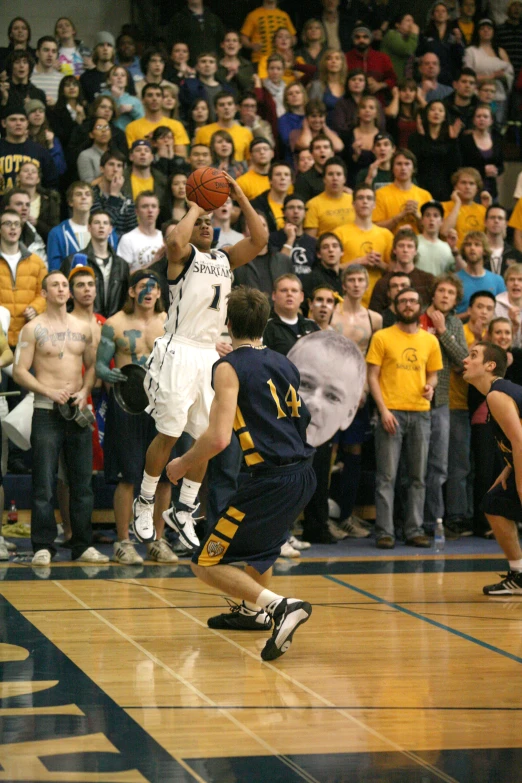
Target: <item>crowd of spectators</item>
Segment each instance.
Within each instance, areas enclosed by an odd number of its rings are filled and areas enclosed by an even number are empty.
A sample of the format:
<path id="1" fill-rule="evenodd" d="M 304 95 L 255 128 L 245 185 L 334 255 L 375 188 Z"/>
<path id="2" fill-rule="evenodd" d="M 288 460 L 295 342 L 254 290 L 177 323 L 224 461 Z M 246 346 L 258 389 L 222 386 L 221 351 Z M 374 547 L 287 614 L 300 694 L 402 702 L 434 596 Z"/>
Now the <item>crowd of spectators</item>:
<path id="1" fill-rule="evenodd" d="M 367 526 L 352 513 L 358 497 L 362 458 L 375 434 L 377 546 L 392 547 L 401 529 L 407 542 L 426 547 L 435 521 L 444 517 L 448 535 L 490 534 L 479 505 L 483 476 L 484 408 L 462 381 L 462 363 L 472 342 L 485 337 L 506 346 L 516 375 L 522 341 L 522 199 L 498 197 L 505 156 L 520 157 L 506 141 L 517 121 L 522 89 L 522 0 L 500 3 L 471 0 L 433 3 L 426 19 L 408 11 L 395 15 L 392 3 L 332 0 L 309 2 L 311 18 L 294 20 L 277 0 L 266 0 L 242 17 L 240 5 L 235 30 L 199 0 L 190 0 L 152 40 L 127 23 L 117 32 L 98 31 L 91 47 L 83 43 L 81 27 L 66 16 L 57 20 L 53 30 L 33 42 L 30 21 L 18 16 L 9 23 L 6 46 L 0 48 L 0 304 L 11 314 L 6 340 L 14 353 L 22 326 L 46 308 L 40 285 L 47 271 L 62 270 L 67 277 L 81 252 L 97 283 L 94 312 L 108 319 L 124 306 L 131 273 L 153 266 L 161 275 L 165 232 L 187 213 L 186 181 L 195 168 L 212 165 L 234 177 L 267 225 L 270 242 L 251 263 L 237 271 L 235 283 L 255 286 L 273 298 L 274 310 L 265 343 L 286 354 L 298 338 L 315 329 L 336 329 L 357 343 L 369 361 L 368 387 L 354 426 L 319 452 L 323 482 L 318 500 L 305 516 L 309 540 L 320 542 L 370 534 Z M 242 239 L 245 228 L 239 208 L 230 198 L 213 216 L 215 247 L 223 248 Z M 395 365 L 399 346 L 422 376 L 424 391 L 406 383 Z M 341 466 L 331 491 L 341 511 L 339 521 L 328 520 L 328 483 L 332 447 Z M 25 469 L 19 452 L 11 445 L 8 467 L 13 473 Z"/>

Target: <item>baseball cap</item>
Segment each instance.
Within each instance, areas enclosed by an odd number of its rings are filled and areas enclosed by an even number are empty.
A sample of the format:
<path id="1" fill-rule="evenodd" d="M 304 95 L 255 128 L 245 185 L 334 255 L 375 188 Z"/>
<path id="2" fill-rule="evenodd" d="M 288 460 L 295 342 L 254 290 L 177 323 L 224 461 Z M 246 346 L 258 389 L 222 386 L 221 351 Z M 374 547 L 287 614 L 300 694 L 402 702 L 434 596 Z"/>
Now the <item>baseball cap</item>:
<path id="1" fill-rule="evenodd" d="M 86 254 L 82 253 L 76 253 L 73 257 L 72 262 L 71 269 L 68 276 L 68 280 L 70 283 L 74 276 L 80 272 L 90 274 L 94 280 L 95 278 L 95 273 L 93 269 L 88 264 L 88 258 Z"/>
<path id="2" fill-rule="evenodd" d="M 95 41 L 95 47 L 101 44 L 106 43 L 110 44 L 113 47 L 115 47 L 115 41 L 114 36 L 109 32 L 105 31 L 101 31 L 96 34 Z"/>
<path id="3" fill-rule="evenodd" d="M 477 28 L 480 28 L 482 26 L 490 26 L 495 29 L 495 25 L 494 23 L 491 19 L 487 18 L 484 18 L 478 21 Z"/>
<path id="4" fill-rule="evenodd" d="M 441 202 L 434 200 L 430 200 L 422 205 L 420 209 L 422 217 L 428 208 L 433 208 L 437 209 L 440 213 L 443 218 L 444 216 L 444 208 Z"/>
<path id="5" fill-rule="evenodd" d="M 395 141 L 391 135 L 385 132 L 379 132 L 374 138 L 373 145 L 382 140 L 387 139 L 395 146 Z"/>
<path id="6" fill-rule="evenodd" d="M 136 148 L 141 146 L 145 146 L 152 150 L 152 148 L 151 144 L 148 140 L 144 139 L 139 139 L 135 141 L 134 141 L 131 147 L 131 153 Z"/>

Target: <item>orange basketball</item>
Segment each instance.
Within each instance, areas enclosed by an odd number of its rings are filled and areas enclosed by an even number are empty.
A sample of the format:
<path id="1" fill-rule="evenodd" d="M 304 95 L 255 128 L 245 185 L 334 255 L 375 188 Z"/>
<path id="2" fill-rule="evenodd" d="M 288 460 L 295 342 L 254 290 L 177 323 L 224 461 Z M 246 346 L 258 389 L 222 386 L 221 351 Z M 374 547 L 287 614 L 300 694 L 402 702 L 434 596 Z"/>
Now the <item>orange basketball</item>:
<path id="1" fill-rule="evenodd" d="M 188 178 L 186 185 L 186 195 L 188 200 L 194 202 L 203 209 L 209 211 L 216 209 L 224 204 L 230 194 L 229 184 L 222 172 L 220 170 L 210 167 L 204 167 L 195 170 Z"/>

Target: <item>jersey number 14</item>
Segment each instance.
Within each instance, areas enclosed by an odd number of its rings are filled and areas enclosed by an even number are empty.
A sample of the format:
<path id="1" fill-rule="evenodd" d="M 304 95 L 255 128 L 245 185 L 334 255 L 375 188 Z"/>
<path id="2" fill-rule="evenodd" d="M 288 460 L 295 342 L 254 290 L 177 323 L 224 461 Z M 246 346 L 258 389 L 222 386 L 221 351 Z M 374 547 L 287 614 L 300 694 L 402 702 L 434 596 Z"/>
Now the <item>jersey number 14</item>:
<path id="1" fill-rule="evenodd" d="M 295 388 L 290 384 L 284 400 L 287 407 L 290 411 L 292 417 L 300 417 L 299 409 L 301 406 L 301 402 Z M 277 418 L 280 419 L 286 417 L 287 415 L 282 408 L 277 391 L 271 378 L 267 382 L 272 396 L 276 405 L 277 411 Z"/>

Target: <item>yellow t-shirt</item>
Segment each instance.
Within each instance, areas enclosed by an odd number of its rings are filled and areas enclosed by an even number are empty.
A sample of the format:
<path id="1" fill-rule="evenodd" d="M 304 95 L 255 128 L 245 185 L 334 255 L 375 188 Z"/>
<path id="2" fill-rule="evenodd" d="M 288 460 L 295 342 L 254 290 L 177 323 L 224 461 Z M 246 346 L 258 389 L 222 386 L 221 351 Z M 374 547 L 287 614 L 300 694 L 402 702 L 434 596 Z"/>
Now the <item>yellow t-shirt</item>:
<path id="1" fill-rule="evenodd" d="M 381 253 L 382 260 L 389 265 L 393 241 L 393 235 L 388 229 L 373 225 L 371 229 L 366 231 L 354 224 L 336 228 L 334 232 L 339 238 L 343 245 L 344 250 L 341 262 L 342 267 L 354 262 L 358 258 L 372 251 Z M 383 271 L 377 268 L 366 267 L 369 275 L 369 285 L 362 299 L 362 305 L 368 308 L 373 289 L 378 280 L 382 277 Z"/>
<path id="2" fill-rule="evenodd" d="M 459 211 L 455 227 L 458 235 L 458 247 L 460 247 L 466 234 L 471 231 L 485 231 L 485 220 L 486 208 L 482 205 L 477 203 L 473 203 L 468 205 L 462 205 Z M 443 202 L 444 213 L 444 217 L 448 216 L 454 208 L 454 201 Z"/>
<path id="3" fill-rule="evenodd" d="M 253 135 L 250 129 L 238 124 L 234 125 L 229 128 L 223 128 L 216 122 L 211 124 L 200 127 L 197 131 L 193 144 L 203 144 L 209 146 L 213 134 L 219 130 L 226 130 L 230 135 L 234 142 L 234 157 L 236 161 L 240 162 L 250 157 L 249 148 L 250 143 L 253 139 Z"/>
<path id="4" fill-rule="evenodd" d="M 152 134 L 157 127 L 162 126 L 168 127 L 173 133 L 175 145 L 189 145 L 189 139 L 186 131 L 182 123 L 173 119 L 164 117 L 156 122 L 152 122 L 143 116 L 143 118 L 133 121 L 126 126 L 125 131 L 128 146 L 131 147 L 134 141 L 141 139 L 151 139 Z"/>
<path id="5" fill-rule="evenodd" d="M 275 202 L 268 196 L 267 197 L 268 204 L 276 221 L 276 225 L 278 230 L 284 228 L 285 221 L 284 218 L 283 205 L 279 203 Z"/>
<path id="6" fill-rule="evenodd" d="M 251 201 L 262 193 L 270 188 L 270 184 L 268 175 L 263 175 L 258 173 L 253 170 L 250 170 L 237 178 L 237 184 L 241 187 L 247 198 Z"/>
<path id="7" fill-rule="evenodd" d="M 376 192 L 376 203 L 372 217 L 373 222 L 377 223 L 389 220 L 402 211 L 406 202 L 410 200 L 417 200 L 419 208 L 428 201 L 432 200 L 432 195 L 427 191 L 413 184 L 409 190 L 403 190 L 396 186 L 394 182 L 379 188 Z M 419 233 L 415 221 L 410 218 L 406 217 L 397 224 L 394 229 L 394 233 L 404 226 L 409 224 L 415 233 Z"/>
<path id="8" fill-rule="evenodd" d="M 147 190 L 154 191 L 154 180 L 152 176 L 148 178 L 141 178 L 137 177 L 133 174 L 130 175 L 132 190 L 133 200 L 136 200 L 137 196 L 142 192 Z"/>
<path id="9" fill-rule="evenodd" d="M 296 30 L 288 14 L 284 11 L 278 8 L 272 9 L 267 9 L 261 6 L 255 9 L 248 14 L 242 27 L 240 32 L 249 38 L 252 43 L 261 43 L 261 50 L 252 52 L 252 62 L 258 62 L 263 55 L 269 55 L 272 51 L 272 41 L 274 33 L 281 27 L 286 28 L 292 35 L 296 35 Z"/>
<path id="10" fill-rule="evenodd" d="M 464 22 L 461 20 L 459 20 L 458 25 L 463 35 L 465 43 L 468 47 L 471 43 L 475 26 L 473 21 L 468 22 Z"/>
<path id="11" fill-rule="evenodd" d="M 396 325 L 374 332 L 366 358 L 367 363 L 381 367 L 379 383 L 385 405 L 389 410 L 430 411 L 430 402 L 422 397 L 426 380 L 427 373 L 442 370 L 443 366 L 441 351 L 437 337 L 421 329 L 415 334 L 405 333 Z"/>
<path id="12" fill-rule="evenodd" d="M 353 199 L 351 194 L 343 193 L 340 198 L 334 198 L 329 196 L 324 192 L 306 202 L 307 211 L 304 224 L 304 228 L 317 229 L 317 237 L 326 232 L 333 232 L 337 228 L 347 223 L 353 223 L 355 215 L 353 207 Z"/>
<path id="13" fill-rule="evenodd" d="M 462 374 L 457 373 L 454 369 L 451 369 L 450 376 L 449 399 L 449 406 L 450 410 L 468 410 L 468 383 L 462 378 Z M 465 337 L 468 348 L 477 340 L 476 336 L 472 333 L 467 323 L 463 327 Z"/>
<path id="14" fill-rule="evenodd" d="M 509 220 L 508 225 L 513 228 L 520 230 L 522 230 L 522 197 L 517 202 Z"/>

